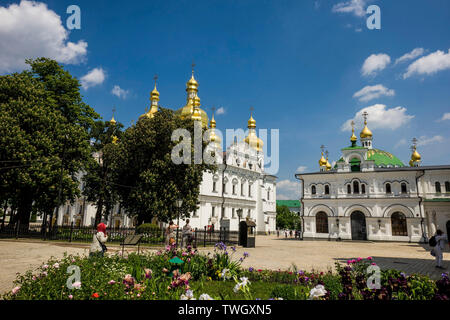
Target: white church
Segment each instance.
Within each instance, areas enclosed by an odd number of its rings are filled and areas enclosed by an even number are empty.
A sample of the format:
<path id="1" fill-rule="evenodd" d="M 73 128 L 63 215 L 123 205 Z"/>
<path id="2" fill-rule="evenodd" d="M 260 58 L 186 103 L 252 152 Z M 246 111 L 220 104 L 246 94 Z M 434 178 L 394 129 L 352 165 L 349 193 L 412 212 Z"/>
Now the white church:
<path id="1" fill-rule="evenodd" d="M 450 165 L 421 166 L 421 155 L 417 152 L 415 138 L 409 166 L 404 165 L 398 158 L 388 152 L 374 148 L 372 133 L 367 125 L 367 112 L 364 116 L 364 127 L 360 134 L 361 145 L 357 145 L 357 138 L 352 129 L 351 145 L 342 149 L 342 156 L 333 168 L 323 154 L 319 162 L 319 172 L 296 174 L 296 178 L 302 182 L 301 207 L 301 217 L 304 225 L 303 238 L 328 239 L 339 239 L 418 242 L 427 241 L 439 228 L 447 235 L 450 231 Z"/>
<path id="2" fill-rule="evenodd" d="M 264 162 L 263 141 L 256 135 L 256 122 L 251 115 L 248 121 L 248 135 L 241 141 L 236 140 L 223 152 L 220 134 L 216 134 L 216 122 L 213 115 L 210 122 L 205 111 L 200 108 L 200 99 L 198 95 L 198 84 L 192 72 L 192 76 L 186 85 L 187 99 L 185 106 L 177 110 L 175 114 L 183 118 L 190 118 L 201 122 L 202 126 L 210 129 L 210 143 L 208 147 L 217 154 L 222 154 L 223 158 L 218 159 L 218 170 L 214 173 L 204 171 L 200 191 L 199 200 L 200 204 L 198 210 L 190 214 L 190 225 L 195 228 L 202 228 L 206 227 L 217 229 L 224 227 L 231 231 L 239 231 L 239 221 L 245 220 L 253 222 L 256 226 L 256 233 L 261 234 L 267 234 L 276 231 L 276 176 L 264 173 Z M 87 202 L 84 198 L 79 198 L 73 204 L 67 203 L 59 208 L 58 225 L 73 223 L 78 226 L 92 226 L 94 222 L 96 211 L 95 205 Z M 135 220 L 127 215 L 117 204 L 107 219 L 107 227 L 135 227 Z M 151 108 L 139 118 L 148 117 L 152 118 L 158 112 L 159 94 L 155 86 L 150 96 Z M 113 117 L 110 122 L 116 122 Z M 180 225 L 184 225 L 184 222 L 180 221 Z"/>

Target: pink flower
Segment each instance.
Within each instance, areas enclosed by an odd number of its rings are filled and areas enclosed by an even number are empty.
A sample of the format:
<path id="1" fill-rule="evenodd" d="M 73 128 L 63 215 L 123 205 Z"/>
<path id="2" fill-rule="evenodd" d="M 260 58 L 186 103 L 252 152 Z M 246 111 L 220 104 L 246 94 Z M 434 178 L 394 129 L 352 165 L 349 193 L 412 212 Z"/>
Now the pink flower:
<path id="1" fill-rule="evenodd" d="M 81 288 L 81 282 L 79 281 L 75 282 L 72 284 L 73 289 L 74 288 L 79 289 Z"/>
<path id="2" fill-rule="evenodd" d="M 347 260 L 347 263 L 348 265 L 352 263 L 352 261 L 351 260 Z"/>
<path id="3" fill-rule="evenodd" d="M 370 256 L 366 258 L 368 259 L 366 260 L 370 260 L 374 259 Z"/>
<path id="4" fill-rule="evenodd" d="M 45 270 L 42 274 L 42 275 L 46 277 L 48 274 Z"/>
<path id="5" fill-rule="evenodd" d="M 68 297 L 69 299 L 73 299 L 73 295 L 69 295 Z"/>
<path id="6" fill-rule="evenodd" d="M 356 263 L 356 261 L 357 260 L 353 259 L 352 258 L 351 263 L 355 264 L 353 263 Z"/>
<path id="7" fill-rule="evenodd" d="M 42 269 L 45 269 L 43 270 L 48 269 L 49 266 L 46 264 L 42 266 Z"/>
<path id="8" fill-rule="evenodd" d="M 191 260 L 189 257 L 187 260 L 188 264 Z"/>
<path id="9" fill-rule="evenodd" d="M 56 263 L 52 266 L 57 269 L 59 268 L 59 263 Z"/>
<path id="10" fill-rule="evenodd" d="M 370 264 L 375 266 L 376 264 L 377 263 L 372 263 Z"/>
<path id="11" fill-rule="evenodd" d="M 18 294 L 16 293 L 20 290 L 20 286 L 15 287 L 13 290 L 12 288 L 12 293 L 13 295 Z"/>
<path id="12" fill-rule="evenodd" d="M 116 283 L 116 281 L 112 280 L 111 280 L 107 283 L 111 285 Z"/>
<path id="13" fill-rule="evenodd" d="M 357 262 L 361 261 L 363 259 L 359 257 L 357 258 Z"/>

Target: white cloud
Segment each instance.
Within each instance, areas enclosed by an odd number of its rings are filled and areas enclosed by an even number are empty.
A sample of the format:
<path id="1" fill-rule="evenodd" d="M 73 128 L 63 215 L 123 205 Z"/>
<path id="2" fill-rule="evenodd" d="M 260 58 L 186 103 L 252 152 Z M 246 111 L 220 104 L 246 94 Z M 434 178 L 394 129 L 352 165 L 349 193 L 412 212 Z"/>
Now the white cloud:
<path id="1" fill-rule="evenodd" d="M 302 173 L 306 171 L 307 169 L 307 167 L 305 166 L 300 166 L 296 169 L 296 173 Z"/>
<path id="2" fill-rule="evenodd" d="M 125 90 L 121 88 L 117 85 L 115 85 L 112 90 L 111 93 L 119 98 L 126 99 L 127 95 L 129 94 L 129 90 Z"/>
<path id="3" fill-rule="evenodd" d="M 407 144 L 407 140 L 405 139 L 401 139 L 400 141 L 395 144 L 394 149 L 400 148 L 399 147 Z"/>
<path id="4" fill-rule="evenodd" d="M 377 84 L 379 85 L 370 86 L 366 86 L 362 89 L 357 92 L 353 95 L 353 98 L 357 98 L 360 100 L 358 101 L 366 102 L 373 99 L 378 98 L 382 96 L 393 96 L 395 95 L 395 91 L 391 89 L 386 88 L 381 84 Z"/>
<path id="5" fill-rule="evenodd" d="M 0 43 L 2 44 L 0 52 L 0 73 L 7 73 L 16 71 L 20 71 L 29 67 L 25 63 L 25 59 L 30 58 L 46 57 L 54 59 L 59 62 L 69 64 L 77 64 L 81 62 L 85 59 L 88 44 L 84 41 L 80 40 L 76 43 L 72 42 L 68 42 L 69 33 L 62 25 L 61 17 L 51 10 L 47 8 L 47 4 L 29 1 L 21 1 L 19 5 L 13 3 L 7 7 L 0 7 Z"/>
<path id="6" fill-rule="evenodd" d="M 444 113 L 441 119 L 437 121 L 441 121 L 450 120 L 450 113 Z"/>
<path id="7" fill-rule="evenodd" d="M 84 76 L 80 79 L 82 87 L 86 90 L 90 87 L 102 84 L 106 77 L 104 70 L 101 68 L 95 68 L 89 72 Z"/>
<path id="8" fill-rule="evenodd" d="M 412 52 L 407 53 L 400 57 L 401 58 L 396 59 L 395 64 L 397 64 L 405 61 L 412 60 L 422 55 L 424 55 L 423 54 L 425 50 L 422 48 L 416 48 L 411 51 Z"/>
<path id="9" fill-rule="evenodd" d="M 357 16 L 361 17 L 365 16 L 366 12 L 364 7 L 365 7 L 366 0 L 349 0 L 351 1 L 341 2 L 337 4 L 332 7 L 332 12 L 345 13 L 352 13 Z"/>
<path id="10" fill-rule="evenodd" d="M 378 54 L 373 54 L 368 57 L 365 61 L 361 69 L 362 75 L 367 76 L 371 76 L 376 74 L 377 72 L 382 70 L 386 68 L 386 66 L 390 63 L 391 59 L 389 55 L 382 53 Z"/>
<path id="11" fill-rule="evenodd" d="M 413 62 L 413 63 L 408 66 L 407 71 L 403 75 L 403 80 L 415 74 L 423 75 L 424 74 L 428 75 L 433 74 L 439 71 L 450 69 L 450 50 L 449 48 L 448 53 L 438 50 Z"/>
<path id="12" fill-rule="evenodd" d="M 286 179 L 288 180 L 284 180 L 277 182 L 276 186 L 277 190 L 277 200 L 295 200 L 300 198 L 300 182 L 298 181 L 293 181 Z"/>
<path id="13" fill-rule="evenodd" d="M 438 143 L 444 141 L 444 139 L 442 136 L 438 135 L 428 138 L 426 136 L 422 136 L 418 139 L 417 146 L 423 146 L 435 143 Z"/>
<path id="14" fill-rule="evenodd" d="M 363 112 L 368 112 L 368 125 L 370 129 L 378 129 L 376 128 L 385 129 L 396 130 L 410 121 L 415 116 L 406 114 L 407 109 L 403 107 L 399 106 L 390 109 L 385 106 L 387 105 L 380 104 L 377 104 L 364 108 L 358 111 L 352 119 L 349 119 L 342 125 L 341 130 L 344 131 L 351 131 L 351 121 L 355 121 L 357 129 L 362 128 L 363 120 Z"/>
<path id="15" fill-rule="evenodd" d="M 221 107 L 217 109 L 216 114 L 217 115 L 221 115 L 226 113 L 224 112 L 226 112 L 224 107 Z"/>

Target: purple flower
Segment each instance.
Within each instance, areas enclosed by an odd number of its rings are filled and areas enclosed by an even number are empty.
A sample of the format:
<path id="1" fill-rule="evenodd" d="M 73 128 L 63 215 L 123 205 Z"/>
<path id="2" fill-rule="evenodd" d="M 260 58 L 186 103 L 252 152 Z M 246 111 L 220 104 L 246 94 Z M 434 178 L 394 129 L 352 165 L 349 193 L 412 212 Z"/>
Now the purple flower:
<path id="1" fill-rule="evenodd" d="M 244 258 L 246 258 L 250 255 L 249 254 L 248 252 L 244 252 L 243 254 Z"/>
<path id="2" fill-rule="evenodd" d="M 253 267 L 249 267 L 249 272 L 253 272 L 254 270 L 254 268 Z"/>

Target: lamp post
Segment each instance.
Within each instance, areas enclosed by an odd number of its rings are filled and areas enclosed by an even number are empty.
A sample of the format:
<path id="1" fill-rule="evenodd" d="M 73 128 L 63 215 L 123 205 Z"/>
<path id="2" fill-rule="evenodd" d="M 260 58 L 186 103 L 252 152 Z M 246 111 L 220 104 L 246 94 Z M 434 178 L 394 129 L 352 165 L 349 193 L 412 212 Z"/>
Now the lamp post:
<path id="1" fill-rule="evenodd" d="M 336 218 L 337 235 L 337 237 L 336 241 L 341 241 L 342 239 L 340 237 L 340 233 L 339 220 L 340 222 L 339 218 Z"/>
<path id="2" fill-rule="evenodd" d="M 177 199 L 176 201 L 176 205 L 178 209 L 177 225 L 176 242 L 177 248 L 178 246 L 178 238 L 179 228 L 179 224 L 180 210 L 183 203 L 183 200 L 181 199 Z"/>

